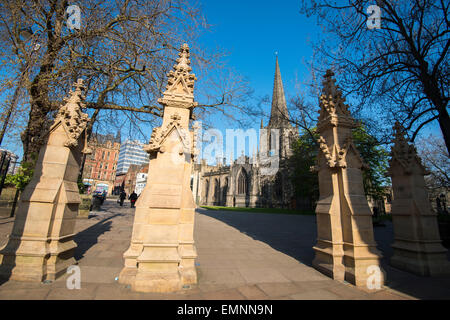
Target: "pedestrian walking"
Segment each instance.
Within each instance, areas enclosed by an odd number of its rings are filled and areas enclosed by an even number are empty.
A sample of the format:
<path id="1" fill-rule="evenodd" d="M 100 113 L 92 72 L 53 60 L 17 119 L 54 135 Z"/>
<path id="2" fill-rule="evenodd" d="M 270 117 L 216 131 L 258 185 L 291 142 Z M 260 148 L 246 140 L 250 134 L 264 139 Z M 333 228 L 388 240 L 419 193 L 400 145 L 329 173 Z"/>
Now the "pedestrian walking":
<path id="1" fill-rule="evenodd" d="M 135 207 L 135 203 L 138 197 L 136 193 L 134 191 L 130 194 L 129 199 L 131 204 L 131 208 L 134 208 Z"/>
<path id="2" fill-rule="evenodd" d="M 124 190 L 123 189 L 120 193 L 119 197 L 120 201 L 120 206 L 123 206 L 124 201 L 126 198 L 126 194 Z"/>

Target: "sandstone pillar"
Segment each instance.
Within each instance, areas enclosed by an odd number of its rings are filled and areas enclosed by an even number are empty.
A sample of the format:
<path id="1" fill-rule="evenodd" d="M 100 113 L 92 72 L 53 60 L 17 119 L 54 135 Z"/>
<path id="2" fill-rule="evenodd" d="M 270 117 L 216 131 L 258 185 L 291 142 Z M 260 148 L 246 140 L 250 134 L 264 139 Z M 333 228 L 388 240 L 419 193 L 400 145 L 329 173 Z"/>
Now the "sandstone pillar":
<path id="1" fill-rule="evenodd" d="M 336 280 L 346 280 L 358 286 L 366 286 L 368 274 L 366 269 L 372 265 L 379 266 L 381 256 L 376 247 L 373 234 L 372 217 L 364 192 L 362 174 L 363 161 L 353 143 L 352 134 L 352 129 L 356 126 L 343 97 L 333 78 L 334 73 L 329 69 L 324 77 L 322 94 L 320 98 L 320 115 L 318 121 L 319 142 L 320 146 L 317 165 L 320 196 L 316 209 L 318 236 L 313 263 L 315 268 Z"/>
<path id="2" fill-rule="evenodd" d="M 395 138 L 391 153 L 390 167 L 388 174 L 392 177 L 393 199 L 391 210 L 394 232 L 393 254 L 390 260 L 391 266 L 423 276 L 437 276 L 450 274 L 450 263 L 447 258 L 447 250 L 442 246 L 437 221 L 437 215 L 432 212 L 425 185 L 424 175 L 428 173 L 423 166 L 414 146 L 409 144 L 404 135 L 404 130 L 398 122 L 395 126 Z"/>
<path id="3" fill-rule="evenodd" d="M 81 152 L 88 153 L 85 136 L 85 129 L 89 120 L 87 115 L 80 111 L 84 107 L 82 90 L 83 86 L 81 78 L 75 85 L 76 89 L 69 97 L 64 99 L 65 104 L 60 107 L 59 112 L 48 132 L 44 137 L 45 141 L 40 151 L 33 177 L 21 195 L 12 232 L 7 243 L 0 251 L 0 274 L 14 280 L 25 281 L 34 281 L 53 280 L 65 272 L 68 266 L 77 263 L 73 257 L 76 244 L 73 240 L 74 230 L 80 199 L 77 182 L 81 161 Z"/>
<path id="4" fill-rule="evenodd" d="M 147 184 L 136 204 L 136 211 L 130 248 L 124 253 L 125 265 L 119 276 L 119 281 L 131 285 L 132 290 L 143 292 L 169 292 L 181 289 L 183 285 L 194 284 L 198 281 L 194 261 L 197 255 L 193 235 L 195 204 L 190 186 L 190 179 L 194 145 L 193 132 L 189 130 L 189 121 L 192 115 L 192 111 L 196 104 L 193 94 L 194 83 L 196 79 L 195 75 L 190 73 L 189 47 L 185 43 L 180 50 L 176 65 L 168 75 L 168 83 L 163 98 L 157 101 L 164 106 L 164 114 L 162 126 L 154 129 L 149 143 L 145 148 L 150 155 L 150 160 Z"/>

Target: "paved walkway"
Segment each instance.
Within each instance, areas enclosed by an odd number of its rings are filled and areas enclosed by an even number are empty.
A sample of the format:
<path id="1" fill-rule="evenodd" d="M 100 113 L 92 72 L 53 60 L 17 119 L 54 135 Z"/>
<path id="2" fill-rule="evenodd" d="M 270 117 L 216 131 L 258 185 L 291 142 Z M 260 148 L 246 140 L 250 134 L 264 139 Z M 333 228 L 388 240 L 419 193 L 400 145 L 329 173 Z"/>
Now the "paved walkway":
<path id="1" fill-rule="evenodd" d="M 316 238 L 315 216 L 306 216 L 212 211 L 198 209 L 196 214 L 195 237 L 198 253 L 197 265 L 199 278 L 198 284 L 180 292 L 168 294 L 146 293 L 138 293 L 131 291 L 129 287 L 120 284 L 115 280 L 123 266 L 122 254 L 128 247 L 131 236 L 134 209 L 130 209 L 128 203 L 121 209 L 114 200 L 107 200 L 102 209 L 96 216 L 89 219 L 78 219 L 76 227 L 77 235 L 75 239 L 78 245 L 75 258 L 79 261 L 82 281 L 80 290 L 70 290 L 66 288 L 66 275 L 49 284 L 20 282 L 14 281 L 0 282 L 0 299 L 220 299 L 417 299 L 450 299 L 450 278 L 436 279 L 418 277 L 386 266 L 382 266 L 387 272 L 387 286 L 380 291 L 374 292 L 358 289 L 349 284 L 332 280 L 310 266 L 314 254 L 312 248 Z M 392 239 L 392 228 L 390 224 L 375 228 L 375 234 L 381 249 L 389 256 L 389 244 Z M 4 244 L 13 224 L 13 219 L 0 217 L 0 247 Z"/>

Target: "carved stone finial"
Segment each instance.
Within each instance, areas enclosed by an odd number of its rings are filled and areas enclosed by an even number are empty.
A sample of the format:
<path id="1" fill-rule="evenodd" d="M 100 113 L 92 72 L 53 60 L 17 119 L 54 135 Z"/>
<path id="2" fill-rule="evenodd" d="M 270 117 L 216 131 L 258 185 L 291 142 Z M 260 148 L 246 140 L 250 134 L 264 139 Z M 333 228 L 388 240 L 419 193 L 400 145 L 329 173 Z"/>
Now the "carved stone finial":
<path id="1" fill-rule="evenodd" d="M 61 106 L 55 119 L 55 121 L 50 130 L 60 122 L 64 127 L 68 135 L 68 139 L 64 145 L 68 147 L 74 147 L 78 145 L 78 138 L 85 129 L 89 121 L 88 114 L 82 112 L 82 108 L 86 106 L 84 102 L 85 97 L 84 94 L 85 87 L 82 79 L 78 79 L 78 81 L 74 84 L 75 90 L 70 90 L 70 96 L 64 99 L 65 104 Z"/>
<path id="2" fill-rule="evenodd" d="M 167 91 L 163 94 L 165 95 L 169 93 L 175 93 L 189 95 L 193 95 L 194 82 L 198 78 L 196 78 L 195 74 L 190 74 L 190 71 L 192 71 L 190 64 L 191 63 L 190 58 L 189 47 L 186 43 L 180 49 L 179 54 L 179 58 L 176 59 L 177 64 L 174 65 L 172 70 L 167 74 L 168 78 L 168 83 L 166 87 Z"/>
<path id="3" fill-rule="evenodd" d="M 398 161 L 404 169 L 407 174 L 412 173 L 412 168 L 415 161 L 422 170 L 423 174 L 427 174 L 427 171 L 423 165 L 421 160 L 417 153 L 416 149 L 413 145 L 409 144 L 409 139 L 406 135 L 406 131 L 404 127 L 397 121 L 393 127 L 394 131 L 394 145 L 391 150 L 391 157 L 390 163 L 392 164 L 393 161 Z"/>
<path id="4" fill-rule="evenodd" d="M 195 80 L 197 80 L 195 74 L 191 74 L 192 69 L 190 65 L 191 61 L 190 60 L 189 46 L 187 44 L 183 44 L 180 49 L 178 55 L 179 56 L 176 60 L 177 64 L 174 65 L 172 70 L 167 74 L 168 78 L 167 83 L 166 90 L 163 94 L 163 98 L 157 100 L 159 103 L 165 106 L 169 104 L 184 108 L 191 108 L 196 106 L 198 104 L 194 100 L 194 95 L 193 95 Z"/>
<path id="5" fill-rule="evenodd" d="M 319 122 L 323 122 L 326 120 L 330 120 L 331 124 L 335 124 L 337 120 L 336 118 L 341 118 L 338 120 L 343 120 L 354 126 L 353 119 L 350 114 L 348 105 L 345 102 L 345 98 L 342 97 L 342 93 L 340 89 L 336 84 L 336 80 L 334 77 L 334 72 L 331 70 L 329 68 L 323 78 L 323 88 L 322 93 L 320 97 L 320 111 Z"/>

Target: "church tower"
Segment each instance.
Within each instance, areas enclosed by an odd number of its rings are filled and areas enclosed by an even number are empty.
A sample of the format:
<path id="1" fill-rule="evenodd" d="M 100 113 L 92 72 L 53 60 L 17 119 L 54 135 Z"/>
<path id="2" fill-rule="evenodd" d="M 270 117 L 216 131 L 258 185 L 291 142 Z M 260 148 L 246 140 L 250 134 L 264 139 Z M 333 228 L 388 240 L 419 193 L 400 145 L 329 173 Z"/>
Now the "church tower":
<path id="1" fill-rule="evenodd" d="M 292 153 L 291 143 L 294 138 L 298 136 L 298 133 L 294 126 L 291 124 L 287 106 L 281 74 L 277 55 L 276 61 L 271 109 L 270 120 L 266 128 L 267 130 L 267 141 L 266 148 L 269 153 L 272 149 L 272 155 L 274 151 L 279 155 L 281 161 L 282 161 L 289 157 Z M 271 129 L 278 129 L 278 134 L 272 131 Z M 262 122 L 260 128 L 264 128 Z"/>
<path id="2" fill-rule="evenodd" d="M 278 156 L 278 168 L 273 174 L 260 176 L 260 205 L 264 207 L 290 207 L 293 194 L 293 189 L 290 177 L 288 159 L 292 154 L 292 143 L 294 139 L 298 137 L 298 130 L 291 124 L 286 101 L 280 69 L 278 61 L 278 56 L 276 60 L 272 100 L 271 111 L 269 122 L 266 128 L 261 122 L 261 129 L 265 129 L 260 132 L 261 168 L 265 166 L 264 156 Z"/>

